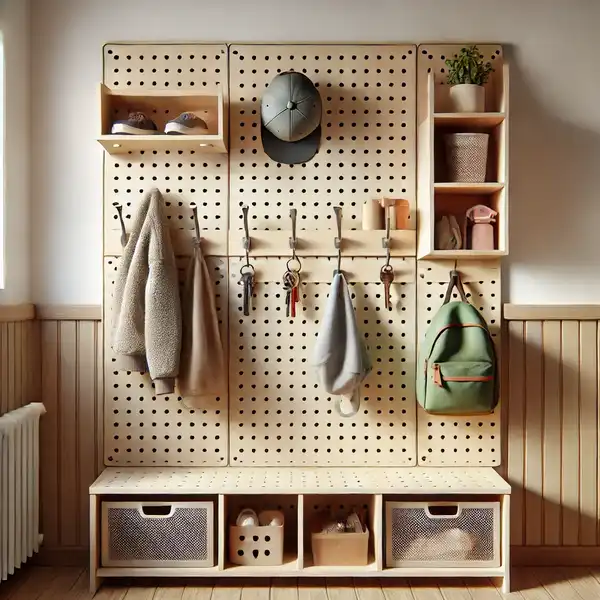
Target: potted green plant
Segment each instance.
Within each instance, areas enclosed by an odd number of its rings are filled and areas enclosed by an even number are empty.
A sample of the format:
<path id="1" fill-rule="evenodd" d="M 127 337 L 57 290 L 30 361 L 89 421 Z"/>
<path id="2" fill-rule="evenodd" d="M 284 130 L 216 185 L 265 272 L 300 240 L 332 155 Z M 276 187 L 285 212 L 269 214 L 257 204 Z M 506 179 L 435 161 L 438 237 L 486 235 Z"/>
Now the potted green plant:
<path id="1" fill-rule="evenodd" d="M 464 47 L 454 57 L 445 60 L 448 70 L 447 82 L 451 85 L 450 96 L 455 112 L 485 112 L 485 84 L 494 70 L 490 62 L 484 63 L 478 47 L 474 46 Z"/>

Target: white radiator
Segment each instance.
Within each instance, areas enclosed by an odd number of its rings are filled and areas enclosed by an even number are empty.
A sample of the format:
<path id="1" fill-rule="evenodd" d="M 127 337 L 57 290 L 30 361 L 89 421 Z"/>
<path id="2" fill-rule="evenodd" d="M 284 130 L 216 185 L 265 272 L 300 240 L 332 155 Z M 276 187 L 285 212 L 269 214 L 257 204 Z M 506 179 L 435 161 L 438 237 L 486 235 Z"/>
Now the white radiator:
<path id="1" fill-rule="evenodd" d="M 39 531 L 39 420 L 45 409 L 42 403 L 32 403 L 26 406 L 12 411 L 0 417 L 0 581 L 4 580 L 39 549 L 41 538 Z"/>

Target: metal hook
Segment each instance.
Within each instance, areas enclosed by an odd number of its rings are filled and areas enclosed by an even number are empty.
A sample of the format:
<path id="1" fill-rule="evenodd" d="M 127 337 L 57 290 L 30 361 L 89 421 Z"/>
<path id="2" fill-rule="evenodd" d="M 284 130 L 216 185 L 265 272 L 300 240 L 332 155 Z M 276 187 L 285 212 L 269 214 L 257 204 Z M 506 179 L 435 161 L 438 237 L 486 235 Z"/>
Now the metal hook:
<path id="1" fill-rule="evenodd" d="M 249 210 L 249 206 L 243 204 L 242 209 L 243 217 L 243 221 L 245 236 L 243 239 L 243 247 L 245 251 L 246 259 L 246 266 L 250 266 L 249 259 L 249 253 L 251 246 L 251 242 L 249 232 L 248 216 Z"/>
<path id="2" fill-rule="evenodd" d="M 122 212 L 123 208 L 122 205 L 117 202 L 113 202 L 113 205 L 118 213 L 118 217 L 120 222 L 121 233 L 120 242 L 123 249 L 127 244 L 129 236 L 128 236 L 125 225 Z"/>
<path id="3" fill-rule="evenodd" d="M 387 269 L 390 265 L 391 253 L 391 248 L 390 231 L 391 225 L 390 212 L 389 207 L 387 207 L 385 212 L 386 216 L 386 236 L 382 240 L 382 245 L 386 250 L 386 261 L 385 266 Z"/>
<path id="4" fill-rule="evenodd" d="M 338 206 L 333 208 L 335 214 L 337 229 L 337 237 L 334 238 L 334 243 L 335 247 L 338 251 L 337 262 L 337 272 L 341 272 L 342 233 L 342 208 Z"/>
<path id="5" fill-rule="evenodd" d="M 292 235 L 289 239 L 289 245 L 293 252 L 291 257 L 295 258 L 296 256 L 297 241 L 296 234 L 296 227 L 297 211 L 294 207 L 290 209 L 290 214 L 292 225 Z"/>
<path id="6" fill-rule="evenodd" d="M 192 208 L 194 224 L 195 234 L 195 244 L 200 244 L 201 239 L 201 235 L 199 223 L 198 218 L 198 209 L 196 205 L 192 203 Z"/>

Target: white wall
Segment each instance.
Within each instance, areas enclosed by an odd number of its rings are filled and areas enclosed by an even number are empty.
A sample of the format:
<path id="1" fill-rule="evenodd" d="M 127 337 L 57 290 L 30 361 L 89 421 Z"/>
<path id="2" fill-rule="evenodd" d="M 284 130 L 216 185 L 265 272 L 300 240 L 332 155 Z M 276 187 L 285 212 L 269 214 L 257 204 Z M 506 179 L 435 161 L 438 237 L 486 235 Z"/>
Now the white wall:
<path id="1" fill-rule="evenodd" d="M 4 231 L 4 289 L 0 290 L 0 304 L 12 304 L 31 301 L 31 289 L 30 249 L 31 245 L 30 226 L 30 126 L 30 88 L 30 0 L 1 0 L 0 5 L 0 28 L 2 32 L 5 64 L 4 87 L 4 111 L 7 116 L 4 128 Z"/>
<path id="2" fill-rule="evenodd" d="M 99 303 L 101 299 L 101 239 L 102 155 L 94 138 L 98 129 L 97 84 L 102 78 L 102 44 L 108 41 L 291 42 L 367 42 L 486 41 L 504 43 L 512 67 L 511 178 L 511 253 L 506 272 L 510 301 L 519 303 L 600 302 L 600 81 L 598 77 L 600 2 L 593 0 L 346 0 L 305 0 L 301 3 L 273 0 L 33 0 L 32 90 L 33 96 L 33 277 L 34 301 L 48 303 Z"/>

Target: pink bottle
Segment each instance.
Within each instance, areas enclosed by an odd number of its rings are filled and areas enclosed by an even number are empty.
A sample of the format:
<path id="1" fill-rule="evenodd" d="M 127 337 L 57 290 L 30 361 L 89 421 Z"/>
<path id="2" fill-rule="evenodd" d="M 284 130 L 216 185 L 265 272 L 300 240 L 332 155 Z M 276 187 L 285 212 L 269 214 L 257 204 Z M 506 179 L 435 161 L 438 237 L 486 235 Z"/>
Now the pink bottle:
<path id="1" fill-rule="evenodd" d="M 494 228 L 493 224 L 496 222 L 495 218 L 498 213 L 492 209 L 484 205 L 477 205 L 470 208 L 466 214 L 467 218 L 472 222 L 470 239 L 471 243 L 471 249 L 476 250 L 482 250 L 486 251 L 495 249 L 494 240 Z"/>

